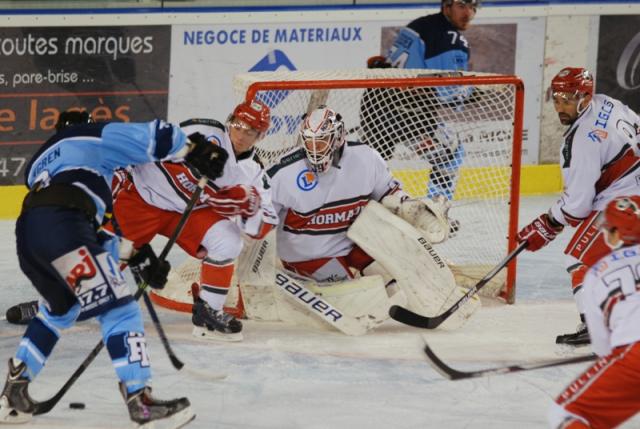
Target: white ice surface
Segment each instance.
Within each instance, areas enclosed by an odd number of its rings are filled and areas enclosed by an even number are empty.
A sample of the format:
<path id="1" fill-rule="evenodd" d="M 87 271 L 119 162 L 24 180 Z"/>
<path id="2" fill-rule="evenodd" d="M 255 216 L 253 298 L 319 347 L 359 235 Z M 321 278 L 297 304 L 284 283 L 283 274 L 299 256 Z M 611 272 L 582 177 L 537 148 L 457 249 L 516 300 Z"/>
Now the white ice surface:
<path id="1" fill-rule="evenodd" d="M 209 382 L 173 370 L 151 324 L 147 324 L 154 375 L 154 391 L 160 398 L 188 395 L 198 416 L 188 428 L 291 429 L 360 428 L 373 429 L 404 428 L 479 428 L 546 428 L 546 412 L 551 401 L 587 364 L 455 382 L 445 380 L 429 366 L 422 353 L 424 337 L 447 363 L 458 369 L 485 368 L 498 364 L 527 362 L 588 353 L 588 348 L 570 350 L 554 344 L 555 335 L 575 330 L 577 318 L 561 253 L 571 234 L 567 230 L 558 240 L 539 252 L 523 254 L 519 259 L 516 306 L 488 303 L 461 329 L 454 332 L 420 330 L 389 321 L 376 331 L 363 337 L 353 338 L 331 331 L 311 331 L 279 323 L 245 322 L 244 342 L 235 344 L 203 343 L 192 337 L 189 316 L 157 308 L 178 357 L 196 370 L 229 373 L 225 381 Z M 112 428 L 130 427 L 126 409 L 116 387 L 116 377 L 104 350 L 52 412 L 20 427 L 37 428 Z M 37 399 L 46 399 L 62 385 L 99 339 L 98 325 L 88 321 L 64 333 L 47 365 L 31 388 L 31 395 Z M 15 255 L 14 221 L 2 221 L 0 227 L 0 316 L 13 304 L 37 297 L 36 293 L 20 270 Z M 6 361 L 15 351 L 24 329 L 0 321 L 0 378 L 6 375 Z M 534 197 L 522 201 L 521 226 L 549 207 L 554 197 Z M 78 401 L 86 403 L 86 410 L 71 410 L 67 404 Z M 640 428 L 640 418 L 636 417 L 624 428 Z"/>

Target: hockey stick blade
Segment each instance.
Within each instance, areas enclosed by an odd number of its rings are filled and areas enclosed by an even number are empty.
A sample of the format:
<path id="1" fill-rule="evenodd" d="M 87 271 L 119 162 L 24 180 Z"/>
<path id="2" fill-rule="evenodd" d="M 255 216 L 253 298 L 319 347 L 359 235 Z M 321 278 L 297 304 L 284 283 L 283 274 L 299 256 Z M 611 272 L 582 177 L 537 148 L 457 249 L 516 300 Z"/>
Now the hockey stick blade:
<path id="1" fill-rule="evenodd" d="M 425 353 L 432 366 L 444 377 L 451 380 L 457 380 L 482 377 L 493 375 L 498 375 L 531 370 L 560 366 L 573 364 L 592 361 L 597 359 L 597 355 L 588 355 L 557 360 L 553 360 L 534 363 L 527 363 L 510 365 L 486 369 L 467 371 L 462 371 L 452 368 L 444 363 L 433 351 L 428 344 L 425 344 Z"/>
<path id="2" fill-rule="evenodd" d="M 100 352 L 105 344 L 101 341 L 90 353 L 70 377 L 67 381 L 58 391 L 54 396 L 44 401 L 36 403 L 33 414 L 38 415 L 48 413 L 60 400 L 65 394 L 71 386 L 89 366 Z"/>
<path id="3" fill-rule="evenodd" d="M 427 329 L 435 329 L 454 313 L 469 300 L 503 268 L 521 252 L 526 248 L 528 242 L 523 242 L 514 250 L 475 285 L 466 292 L 456 303 L 439 315 L 430 317 L 421 315 L 399 306 L 395 305 L 389 309 L 389 313 L 390 317 L 397 321 L 410 326 Z"/>

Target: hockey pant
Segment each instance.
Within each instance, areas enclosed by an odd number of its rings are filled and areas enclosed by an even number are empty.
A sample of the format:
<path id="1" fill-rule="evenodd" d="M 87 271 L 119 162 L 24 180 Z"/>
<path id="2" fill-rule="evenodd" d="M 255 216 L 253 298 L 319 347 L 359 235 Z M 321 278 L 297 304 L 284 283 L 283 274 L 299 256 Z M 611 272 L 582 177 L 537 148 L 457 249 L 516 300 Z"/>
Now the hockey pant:
<path id="1" fill-rule="evenodd" d="M 200 284 L 200 296 L 214 309 L 218 310 L 222 308 L 229 290 L 234 269 L 234 262 L 242 248 L 242 234 L 240 228 L 232 221 L 216 213 L 208 207 L 193 210 L 176 242 L 186 252 L 191 256 L 202 260 Z M 132 182 L 126 182 L 118 193 L 114 205 L 114 213 L 123 235 L 134 243 L 134 247 L 138 248 L 149 242 L 158 234 L 169 237 L 173 234 L 183 213 L 164 210 L 144 202 Z"/>
<path id="2" fill-rule="evenodd" d="M 145 342 L 143 324 L 139 308 L 134 301 L 112 254 L 106 252 L 96 233 L 94 225 L 81 211 L 51 206 L 32 208 L 21 215 L 16 223 L 17 249 L 18 257 L 21 268 L 44 299 L 37 316 L 29 323 L 15 356 L 27 364 L 27 378 L 34 379 L 44 366 L 61 334 L 60 330 L 72 327 L 76 321 L 96 317 L 101 325 L 103 338 L 119 378 L 131 392 L 143 387 L 151 376 Z"/>
<path id="3" fill-rule="evenodd" d="M 602 221 L 603 219 L 602 212 L 597 211 L 593 212 L 579 224 L 572 238 L 564 251 L 569 257 L 569 261 L 567 269 L 571 276 L 572 290 L 579 312 L 584 314 L 583 305 L 581 301 L 582 287 L 586 273 L 590 267 L 603 257 L 610 253 L 611 249 L 607 244 L 605 240 L 605 234 L 601 230 Z"/>
<path id="4" fill-rule="evenodd" d="M 345 256 L 323 258 L 306 261 L 294 262 L 288 262 L 282 261 L 285 268 L 291 271 L 306 277 L 311 278 L 318 282 L 332 282 L 348 280 L 354 277 L 350 269 L 353 268 L 360 272 L 374 261 L 373 259 L 357 246 L 354 245 L 353 249 Z"/>
<path id="5" fill-rule="evenodd" d="M 563 393 L 559 395 L 549 412 L 549 423 L 552 428 L 573 428 L 609 429 L 616 427 L 640 411 L 640 346 L 639 342 L 615 348 L 611 354 L 598 360 L 569 385 Z"/>

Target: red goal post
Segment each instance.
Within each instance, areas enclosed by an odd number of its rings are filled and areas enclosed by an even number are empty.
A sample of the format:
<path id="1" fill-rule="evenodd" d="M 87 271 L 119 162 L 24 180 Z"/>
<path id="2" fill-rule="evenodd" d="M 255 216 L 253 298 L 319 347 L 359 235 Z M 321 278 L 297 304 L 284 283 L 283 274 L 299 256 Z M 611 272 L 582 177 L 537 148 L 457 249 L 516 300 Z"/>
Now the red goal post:
<path id="1" fill-rule="evenodd" d="M 452 176 L 449 185 L 452 207 L 448 215 L 460 222 L 460 229 L 453 238 L 435 247 L 450 263 L 459 283 L 469 286 L 478 281 L 516 247 L 523 123 L 524 86 L 522 80 L 515 76 L 461 73 L 446 73 L 430 70 L 385 69 L 381 70 L 354 70 L 253 72 L 237 75 L 234 81 L 234 91 L 238 101 L 258 98 L 271 108 L 272 124 L 265 139 L 258 144 L 258 153 L 267 168 L 284 154 L 300 143 L 297 135 L 303 114 L 324 103 L 342 115 L 349 133 L 346 140 L 360 140 L 376 148 L 387 161 L 392 172 L 403 184 L 406 191 L 414 197 L 425 197 L 430 182 L 439 183 Z M 486 289 L 513 304 L 515 297 L 516 261 L 512 261 L 491 288 L 488 284 Z M 447 162 L 458 156 L 460 163 Z M 452 166 L 456 173 L 446 169 Z"/>

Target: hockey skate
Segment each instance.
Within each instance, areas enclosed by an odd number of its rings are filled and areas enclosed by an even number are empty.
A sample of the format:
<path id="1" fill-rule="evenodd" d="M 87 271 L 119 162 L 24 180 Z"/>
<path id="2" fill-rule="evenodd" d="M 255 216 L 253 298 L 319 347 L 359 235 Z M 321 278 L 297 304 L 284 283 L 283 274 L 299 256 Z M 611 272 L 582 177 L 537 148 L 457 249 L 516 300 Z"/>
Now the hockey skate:
<path id="1" fill-rule="evenodd" d="M 9 370 L 4 388 L 0 397 L 0 423 L 8 423 L 10 424 L 23 423 L 30 421 L 35 410 L 36 402 L 28 395 L 28 386 L 30 381 L 26 378 L 22 377 L 27 368 L 25 363 L 17 359 L 9 358 Z"/>
<path id="2" fill-rule="evenodd" d="M 38 307 L 38 302 L 39 301 L 35 300 L 17 304 L 11 307 L 6 311 L 6 319 L 9 323 L 21 325 L 25 325 L 29 323 L 35 317 L 39 310 Z"/>
<path id="3" fill-rule="evenodd" d="M 584 323 L 580 323 L 577 328 L 576 333 L 566 334 L 560 335 L 556 337 L 556 344 L 563 344 L 572 346 L 576 347 L 590 344 L 590 338 L 587 327 Z"/>
<path id="4" fill-rule="evenodd" d="M 194 419 L 195 415 L 191 408 L 189 400 L 185 397 L 169 400 L 159 400 L 151 396 L 151 389 L 149 386 L 132 393 L 127 393 L 126 388 L 122 382 L 119 386 L 128 408 L 130 419 L 139 426 L 137 428 L 170 429 L 176 429 L 184 426 Z"/>
<path id="5" fill-rule="evenodd" d="M 226 313 L 222 310 L 214 310 L 203 300 L 198 295 L 197 290 L 192 289 L 194 302 L 192 309 L 192 323 L 194 324 L 193 335 L 198 338 L 233 342 L 236 341 L 242 341 L 243 337 L 242 332 L 242 323 L 231 315 Z"/>

